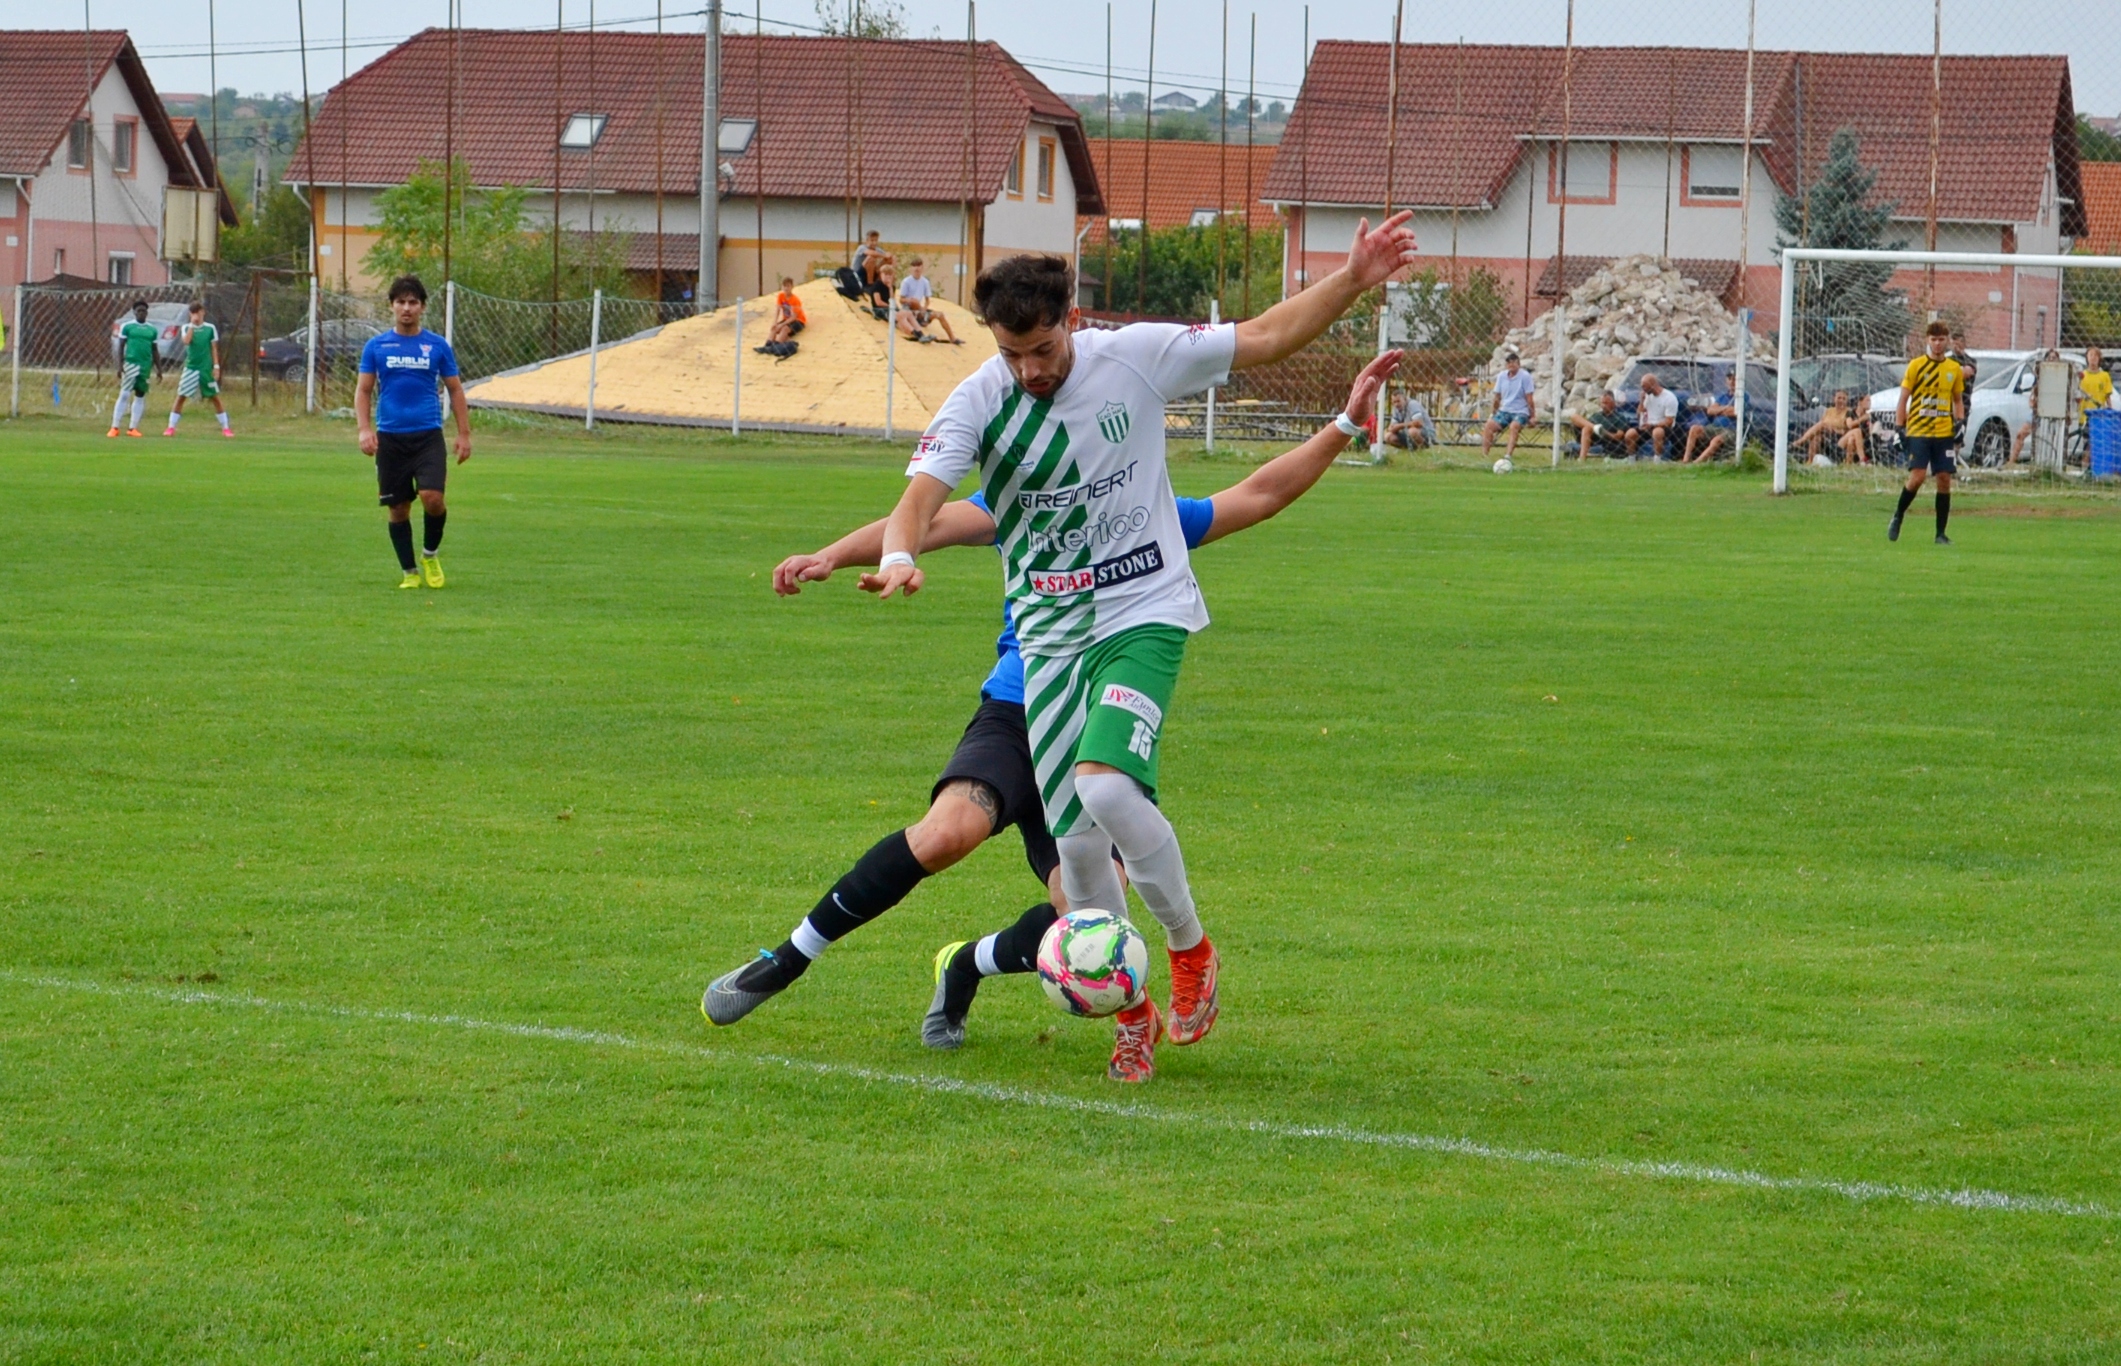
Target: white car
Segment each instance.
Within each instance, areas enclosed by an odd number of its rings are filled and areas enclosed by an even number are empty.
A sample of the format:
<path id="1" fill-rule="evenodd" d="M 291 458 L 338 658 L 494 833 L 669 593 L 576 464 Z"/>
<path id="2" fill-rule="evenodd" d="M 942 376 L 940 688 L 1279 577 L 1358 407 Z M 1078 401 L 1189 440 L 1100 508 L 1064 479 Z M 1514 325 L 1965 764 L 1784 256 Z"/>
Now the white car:
<path id="1" fill-rule="evenodd" d="M 1995 468 L 2008 462 L 2015 434 L 2032 421 L 2032 394 L 2039 360 L 2046 352 L 2036 349 L 2023 351 L 1973 350 L 1966 353 L 1977 365 L 1977 381 L 1968 400 L 1964 461 L 1972 467 Z M 1899 385 L 1872 394 L 1870 402 L 1873 441 L 1879 446 L 1897 449 L 1899 434 L 1895 420 L 1901 395 Z M 2081 351 L 2065 350 L 2058 353 L 2081 370 L 2086 358 Z"/>

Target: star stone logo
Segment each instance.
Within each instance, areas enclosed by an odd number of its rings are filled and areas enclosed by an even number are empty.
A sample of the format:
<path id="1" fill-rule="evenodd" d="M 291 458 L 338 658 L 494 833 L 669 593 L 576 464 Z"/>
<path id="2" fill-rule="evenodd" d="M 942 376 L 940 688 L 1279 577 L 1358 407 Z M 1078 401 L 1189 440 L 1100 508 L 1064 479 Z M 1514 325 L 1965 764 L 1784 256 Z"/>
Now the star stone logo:
<path id="1" fill-rule="evenodd" d="M 1098 412 L 1096 421 L 1101 432 L 1112 445 L 1119 445 L 1124 441 L 1128 432 L 1130 421 L 1128 411 L 1123 404 L 1115 401 L 1106 403 Z"/>

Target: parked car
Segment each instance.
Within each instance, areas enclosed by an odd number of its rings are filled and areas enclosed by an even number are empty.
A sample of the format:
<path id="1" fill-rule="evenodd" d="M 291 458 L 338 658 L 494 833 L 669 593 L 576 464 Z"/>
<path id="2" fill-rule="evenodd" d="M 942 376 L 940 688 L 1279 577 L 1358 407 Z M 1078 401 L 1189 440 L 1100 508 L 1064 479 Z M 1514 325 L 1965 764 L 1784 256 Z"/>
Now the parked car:
<path id="1" fill-rule="evenodd" d="M 184 351 L 182 329 L 188 321 L 188 304 L 182 301 L 149 304 L 147 322 L 157 328 L 155 372 L 158 377 L 167 366 L 179 362 Z M 110 324 L 110 349 L 114 369 L 122 359 L 122 342 L 119 329 L 134 319 L 129 307 Z"/>
<path id="2" fill-rule="evenodd" d="M 333 319 L 324 321 L 320 326 L 317 362 L 320 373 L 340 365 L 355 366 L 366 340 L 386 330 L 386 324 L 366 319 Z M 265 376 L 276 376 L 292 382 L 304 382 L 307 368 L 308 327 L 303 326 L 285 335 L 261 341 L 257 355 L 258 371 Z"/>
<path id="3" fill-rule="evenodd" d="M 2022 351 L 1972 350 L 1967 353 L 1977 364 L 1977 381 L 1968 398 L 1964 460 L 1972 467 L 1993 468 L 2007 463 L 2016 432 L 2032 421 L 2032 394 L 2043 349 Z M 1873 449 L 1889 451 L 1898 464 L 1900 434 L 1896 421 L 1901 390 L 1897 381 L 1873 394 L 1870 405 Z M 2081 371 L 2085 358 L 2082 351 L 2065 350 L 2058 353 Z"/>
<path id="4" fill-rule="evenodd" d="M 1682 441 L 1690 411 L 1705 408 L 1731 370 L 1734 362 L 1723 357 L 1636 357 L 1609 388 L 1615 393 L 1619 406 L 1632 422 L 1639 413 L 1642 377 L 1654 372 L 1664 387 L 1678 397 L 1680 412 L 1679 425 Z M 1774 366 L 1758 361 L 1748 361 L 1746 369 L 1745 406 L 1747 435 L 1756 439 L 1770 440 L 1775 429 L 1777 372 Z M 1792 411 L 1801 411 L 1809 405 L 1808 395 L 1792 381 Z"/>

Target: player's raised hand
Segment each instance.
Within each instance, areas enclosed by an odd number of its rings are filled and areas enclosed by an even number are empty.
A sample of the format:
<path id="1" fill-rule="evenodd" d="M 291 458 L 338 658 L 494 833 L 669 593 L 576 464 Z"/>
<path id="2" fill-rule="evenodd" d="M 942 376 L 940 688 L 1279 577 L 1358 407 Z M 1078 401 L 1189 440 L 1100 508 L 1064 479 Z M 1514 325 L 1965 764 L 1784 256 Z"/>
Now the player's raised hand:
<path id="1" fill-rule="evenodd" d="M 1360 372 L 1352 387 L 1345 411 L 1351 419 L 1358 423 L 1367 421 L 1382 385 L 1398 368 L 1405 354 L 1402 350 L 1394 349 L 1379 355 Z"/>
<path id="2" fill-rule="evenodd" d="M 1370 229 L 1366 217 L 1359 222 L 1345 268 L 1359 289 L 1367 289 L 1383 282 L 1400 269 L 1413 265 L 1417 259 L 1415 233 L 1406 225 L 1412 216 L 1411 210 L 1402 210 L 1383 221 L 1375 230 Z"/>
<path id="3" fill-rule="evenodd" d="M 924 582 L 924 576 L 917 566 L 900 563 L 872 572 L 864 573 L 858 581 L 859 590 L 876 594 L 880 600 L 889 598 L 898 592 L 909 598 L 919 591 Z"/>
<path id="4" fill-rule="evenodd" d="M 808 582 L 822 582 L 829 579 L 835 568 L 823 554 L 805 553 L 789 556 L 776 566 L 773 572 L 773 589 L 777 595 L 790 596 L 800 593 L 800 584 Z"/>

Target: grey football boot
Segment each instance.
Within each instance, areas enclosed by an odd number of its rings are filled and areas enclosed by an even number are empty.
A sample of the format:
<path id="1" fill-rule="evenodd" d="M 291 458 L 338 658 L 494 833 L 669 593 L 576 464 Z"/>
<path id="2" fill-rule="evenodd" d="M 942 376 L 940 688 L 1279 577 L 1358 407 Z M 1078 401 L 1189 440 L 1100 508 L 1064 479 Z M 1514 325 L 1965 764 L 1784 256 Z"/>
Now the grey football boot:
<path id="1" fill-rule="evenodd" d="M 774 954 L 769 950 L 761 949 L 758 958 L 717 978 L 708 985 L 701 1000 L 701 1013 L 713 1024 L 720 1026 L 733 1025 L 785 988 L 785 984 L 760 986 L 757 981 L 760 962 L 774 963 Z M 753 983 L 749 988 L 742 982 L 747 974 L 753 974 Z"/>
<path id="2" fill-rule="evenodd" d="M 962 1046 L 966 1033 L 963 1013 L 953 1022 L 946 1009 L 948 992 L 947 969 L 950 961 L 967 941 L 958 941 L 945 945 L 934 958 L 935 991 L 921 1027 L 922 1041 L 929 1049 L 954 1050 Z"/>

